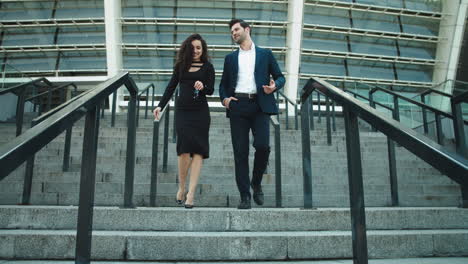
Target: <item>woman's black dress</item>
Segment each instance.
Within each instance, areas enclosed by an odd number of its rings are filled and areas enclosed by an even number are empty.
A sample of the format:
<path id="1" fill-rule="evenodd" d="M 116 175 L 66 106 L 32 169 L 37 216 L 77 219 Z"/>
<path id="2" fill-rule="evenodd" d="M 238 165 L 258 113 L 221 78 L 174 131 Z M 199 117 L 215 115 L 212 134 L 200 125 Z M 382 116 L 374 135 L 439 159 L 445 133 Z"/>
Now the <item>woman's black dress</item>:
<path id="1" fill-rule="evenodd" d="M 177 156 L 184 153 L 197 154 L 202 155 L 204 159 L 209 158 L 209 129 L 211 120 L 206 95 L 212 95 L 214 90 L 214 83 L 215 73 L 213 65 L 209 62 L 205 62 L 198 71 L 181 73 L 175 70 L 160 102 L 158 106 L 163 109 L 172 96 L 179 83 L 179 94 L 177 98 L 176 117 L 177 149 Z M 196 93 L 194 86 L 196 81 L 201 81 L 204 85 L 204 89 Z M 192 67 L 198 67 L 193 64 Z"/>

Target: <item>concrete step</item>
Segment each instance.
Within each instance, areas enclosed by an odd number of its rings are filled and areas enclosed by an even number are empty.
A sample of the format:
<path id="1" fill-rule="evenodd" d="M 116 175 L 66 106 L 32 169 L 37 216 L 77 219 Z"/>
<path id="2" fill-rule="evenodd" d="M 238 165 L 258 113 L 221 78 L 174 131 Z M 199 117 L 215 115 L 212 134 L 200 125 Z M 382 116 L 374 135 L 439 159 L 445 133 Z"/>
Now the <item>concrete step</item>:
<path id="1" fill-rule="evenodd" d="M 468 257 L 425 257 L 423 258 L 413 258 L 369 259 L 369 264 L 466 264 L 468 261 Z M 331 260 L 302 260 L 298 261 L 292 260 L 282 260 L 281 263 L 298 264 L 353 264 L 353 260 L 349 259 L 335 259 Z M 45 260 L 47 261 L 39 260 L 26 261 L 24 260 L 0 260 L 0 264 L 74 264 L 75 260 Z M 211 261 L 207 262 L 203 261 L 199 262 L 187 261 L 177 261 L 177 264 L 277 264 L 279 261 L 244 261 L 240 262 L 234 261 Z M 126 264 L 172 264 L 175 262 L 164 262 L 156 261 L 158 262 L 146 261 L 142 262 L 138 261 L 120 261 L 111 263 Z M 109 264 L 109 261 L 93 261 L 93 263 L 100 264 Z"/>
<path id="2" fill-rule="evenodd" d="M 182 261 L 271 260 L 334 259 L 341 258 L 352 258 L 352 244 L 351 231 L 299 231 L 265 232 L 254 231 L 246 232 L 194 232 L 134 231 L 93 231 L 93 239 L 91 255 L 93 259 L 106 260 L 139 260 Z M 368 253 L 370 258 L 431 257 L 438 256 L 463 256 L 468 254 L 468 229 L 456 229 L 452 230 L 407 230 L 367 231 Z M 2 254 L 0 258 L 33 259 L 72 259 L 75 254 L 75 230 L 18 230 L 0 230 Z"/>
<path id="3" fill-rule="evenodd" d="M 350 210 L 346 208 L 320 208 L 308 210 L 297 208 L 259 208 L 248 210 L 240 210 L 228 208 L 202 208 L 196 207 L 192 210 L 188 210 L 182 207 L 166 207 L 162 208 L 140 207 L 133 209 L 124 209 L 116 207 L 104 207 L 96 206 L 93 213 L 94 221 L 93 230 L 100 231 L 120 230 L 125 231 L 187 231 L 225 232 L 260 231 L 264 232 L 289 231 L 350 231 Z M 468 229 L 468 210 L 454 207 L 367 207 L 366 212 L 367 230 L 390 230 L 435 229 L 443 230 L 462 229 Z M 76 229 L 77 206 L 0 206 L 0 229 L 30 229 L 59 230 Z M 180 219 L 172 222 L 168 219 Z M 268 218 L 268 225 L 264 222 Z"/>

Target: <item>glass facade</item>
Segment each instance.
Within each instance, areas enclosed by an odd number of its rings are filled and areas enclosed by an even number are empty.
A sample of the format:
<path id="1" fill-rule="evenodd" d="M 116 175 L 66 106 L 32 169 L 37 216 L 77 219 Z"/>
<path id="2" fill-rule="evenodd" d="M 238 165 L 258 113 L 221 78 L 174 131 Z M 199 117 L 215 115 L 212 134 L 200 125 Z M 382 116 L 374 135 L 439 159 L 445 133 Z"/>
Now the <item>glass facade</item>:
<path id="1" fill-rule="evenodd" d="M 317 76 L 338 82 L 337 86 L 342 87 L 353 86 L 353 82 L 358 80 L 370 84 L 377 84 L 392 88 L 400 85 L 404 86 L 425 87 L 430 86 L 434 69 L 437 41 L 440 17 L 433 15 L 441 11 L 440 1 L 410 0 L 387 0 L 319 1 L 305 0 L 304 19 L 300 74 L 302 79 L 307 79 L 311 76 Z"/>
<path id="2" fill-rule="evenodd" d="M 387 87 L 430 87 L 434 69 L 441 8 L 440 0 L 305 0 L 303 8 L 304 15 L 303 20 L 300 66 L 298 91 L 310 76 L 323 77 L 341 87 L 358 80 L 371 85 L 378 83 Z M 288 10 L 289 1 L 284 0 L 225 0 L 219 1 L 197 0 L 120 0 L 121 4 L 122 52 L 123 70 L 130 71 L 137 83 L 146 84 L 150 82 L 157 84 L 158 93 L 162 93 L 172 70 L 178 46 L 191 33 L 200 33 L 208 43 L 210 56 L 217 72 L 217 85 L 223 65 L 224 56 L 236 48 L 230 37 L 227 23 L 231 17 L 243 18 L 253 25 L 252 37 L 256 45 L 272 49 L 282 69 L 286 73 Z M 107 76 L 106 41 L 103 0 L 37 0 L 31 1 L 0 1 L 0 60 L 29 76 Z"/>

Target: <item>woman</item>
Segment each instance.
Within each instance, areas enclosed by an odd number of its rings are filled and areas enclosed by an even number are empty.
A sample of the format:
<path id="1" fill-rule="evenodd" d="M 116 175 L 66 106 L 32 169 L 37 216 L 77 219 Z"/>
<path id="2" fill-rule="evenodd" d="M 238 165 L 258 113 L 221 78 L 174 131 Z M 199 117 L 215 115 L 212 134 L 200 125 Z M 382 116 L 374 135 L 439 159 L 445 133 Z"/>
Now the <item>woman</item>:
<path id="1" fill-rule="evenodd" d="M 179 95 L 177 99 L 176 117 L 177 148 L 179 177 L 179 187 L 176 196 L 176 202 L 180 204 L 184 203 L 185 208 L 191 209 L 194 205 L 194 198 L 203 160 L 209 157 L 209 138 L 210 115 L 206 95 L 212 95 L 214 90 L 214 83 L 215 73 L 213 65 L 209 61 L 206 42 L 199 34 L 192 34 L 181 44 L 171 79 L 157 108 L 154 109 L 154 116 L 158 120 L 161 111 L 166 105 L 172 96 L 179 83 Z M 190 182 L 188 192 L 185 189 L 187 176 L 190 168 Z"/>

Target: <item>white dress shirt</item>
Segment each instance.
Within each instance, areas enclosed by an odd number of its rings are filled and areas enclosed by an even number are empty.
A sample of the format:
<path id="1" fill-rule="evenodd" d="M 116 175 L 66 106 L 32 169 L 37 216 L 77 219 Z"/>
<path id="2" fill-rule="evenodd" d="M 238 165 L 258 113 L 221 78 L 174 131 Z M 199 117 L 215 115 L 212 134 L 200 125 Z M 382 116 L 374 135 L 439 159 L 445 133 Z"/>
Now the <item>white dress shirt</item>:
<path id="1" fill-rule="evenodd" d="M 241 48 L 239 48 L 238 63 L 238 74 L 237 83 L 235 89 L 235 93 L 241 93 L 256 94 L 257 92 L 254 73 L 255 69 L 255 63 L 256 57 L 255 46 L 253 42 L 252 43 L 250 50 L 244 50 Z"/>

